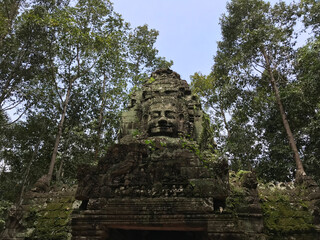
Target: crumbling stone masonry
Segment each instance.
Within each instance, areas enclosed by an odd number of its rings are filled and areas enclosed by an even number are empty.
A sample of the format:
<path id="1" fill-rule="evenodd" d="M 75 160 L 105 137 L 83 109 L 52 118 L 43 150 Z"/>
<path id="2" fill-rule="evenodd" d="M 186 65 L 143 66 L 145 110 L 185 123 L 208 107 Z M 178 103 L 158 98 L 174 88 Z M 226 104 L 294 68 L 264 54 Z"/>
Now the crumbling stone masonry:
<path id="1" fill-rule="evenodd" d="M 71 229 L 70 225 L 72 209 L 79 209 L 80 202 L 75 200 L 74 197 L 77 186 L 59 185 L 52 186 L 47 192 L 28 191 L 25 195 L 23 203 L 17 207 L 17 205 L 13 206 L 10 210 L 4 231 L 0 235 L 0 240 L 36 240 L 36 239 L 64 240 L 71 239 Z"/>
<path id="2" fill-rule="evenodd" d="M 78 186 L 55 185 L 51 186 L 41 184 L 42 180 L 35 184 L 35 188 L 27 193 L 22 204 L 18 208 L 12 207 L 4 230 L 0 235 L 0 239 L 11 240 L 34 240 L 38 239 L 65 240 L 135 240 L 180 239 L 189 240 L 320 240 L 320 191 L 318 186 L 308 175 L 294 183 L 258 183 L 254 173 L 247 171 L 232 172 L 228 170 L 227 161 L 216 154 L 212 128 L 200 105 L 198 97 L 192 94 L 187 83 L 176 73 L 168 69 L 162 69 L 153 73 L 140 90 L 133 93 L 128 111 L 123 113 L 120 142 L 111 147 L 106 157 L 100 160 L 97 166 L 80 166 L 78 173 Z"/>
<path id="3" fill-rule="evenodd" d="M 169 69 L 162 69 L 153 73 L 148 81 L 143 84 L 142 89 L 135 92 L 131 95 L 131 102 L 128 111 L 122 114 L 121 140 L 110 149 L 105 158 L 99 161 L 98 166 L 82 166 L 78 173 L 79 184 L 75 198 L 82 201 L 80 209 L 73 212 L 72 231 L 72 240 L 89 239 L 202 239 L 264 239 L 262 215 L 256 190 L 249 191 L 252 195 L 249 210 L 240 213 L 235 217 L 234 213 L 226 210 L 226 200 L 229 194 L 228 168 L 227 161 L 215 155 L 215 144 L 212 138 L 210 123 L 201 108 L 200 102 L 197 96 L 192 94 L 186 81 L 180 79 L 179 75 Z M 256 189 L 256 185 L 248 187 Z"/>

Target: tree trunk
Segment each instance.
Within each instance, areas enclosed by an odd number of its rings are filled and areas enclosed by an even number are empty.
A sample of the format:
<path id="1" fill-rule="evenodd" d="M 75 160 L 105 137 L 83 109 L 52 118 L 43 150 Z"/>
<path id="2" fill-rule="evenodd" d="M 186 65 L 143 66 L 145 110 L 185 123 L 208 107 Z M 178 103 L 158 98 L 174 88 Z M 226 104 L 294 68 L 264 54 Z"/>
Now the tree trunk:
<path id="1" fill-rule="evenodd" d="M 18 202 L 17 202 L 19 206 L 22 204 L 23 200 L 23 196 L 25 191 L 27 179 L 29 175 L 30 170 L 32 163 L 36 157 L 37 156 L 41 140 L 39 140 L 39 141 L 36 145 L 34 150 L 32 154 L 32 156 L 28 164 L 24 177 L 22 184 L 22 186 Z"/>
<path id="2" fill-rule="evenodd" d="M 103 114 L 105 106 L 106 100 L 105 91 L 106 83 L 107 79 L 105 75 L 104 74 L 104 78 L 102 86 L 102 99 L 99 116 L 99 119 L 97 131 L 97 142 L 95 146 L 95 158 L 94 156 L 95 161 L 97 161 L 99 156 L 100 151 L 100 147 L 99 143 L 101 138 L 102 130 Z"/>
<path id="3" fill-rule="evenodd" d="M 219 112 L 223 120 L 224 125 L 225 123 L 225 128 L 227 132 L 227 138 L 231 137 L 230 136 L 229 128 L 225 113 L 222 105 L 219 98 L 218 99 Z M 211 102 L 209 103 L 211 108 L 214 109 L 215 109 L 215 108 Z"/>
<path id="4" fill-rule="evenodd" d="M 227 132 L 227 138 L 231 137 L 230 136 L 229 128 L 227 120 L 225 114 L 223 107 L 220 101 L 219 104 L 220 113 L 223 119 L 224 125 L 225 123 L 225 128 Z"/>
<path id="5" fill-rule="evenodd" d="M 60 163 L 58 171 L 56 175 L 56 180 L 59 182 L 61 179 L 63 166 L 64 160 L 64 158 L 62 158 Z"/>
<path id="6" fill-rule="evenodd" d="M 52 155 L 48 173 L 48 183 L 50 184 L 52 178 L 54 167 L 56 160 L 58 149 L 59 144 L 63 129 L 63 126 L 67 109 L 68 104 L 71 92 L 72 86 L 72 82 L 74 81 L 71 81 L 69 85 L 65 100 L 63 104 L 63 110 L 60 121 L 58 127 L 58 134 L 57 132 L 54 148 Z"/>
<path id="7" fill-rule="evenodd" d="M 301 178 L 301 177 L 306 175 L 305 171 L 304 170 L 302 162 L 300 158 L 298 150 L 295 142 L 294 137 L 292 132 L 283 106 L 280 97 L 279 89 L 278 88 L 271 68 L 271 64 L 268 56 L 264 48 L 261 49 L 266 63 L 266 67 L 270 77 L 269 79 L 273 89 L 279 109 L 283 123 L 284 127 L 286 131 L 290 146 L 293 152 L 297 170 L 296 173 L 296 179 Z"/>

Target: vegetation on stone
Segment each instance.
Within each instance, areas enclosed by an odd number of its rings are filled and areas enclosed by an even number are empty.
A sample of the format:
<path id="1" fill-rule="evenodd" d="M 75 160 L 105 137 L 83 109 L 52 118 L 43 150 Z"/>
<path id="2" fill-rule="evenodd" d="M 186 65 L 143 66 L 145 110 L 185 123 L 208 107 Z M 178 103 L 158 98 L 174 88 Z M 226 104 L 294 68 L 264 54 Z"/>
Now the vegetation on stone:
<path id="1" fill-rule="evenodd" d="M 261 204 L 264 216 L 264 222 L 267 230 L 273 235 L 278 237 L 285 236 L 295 233 L 304 233 L 313 232 L 315 229 L 315 223 L 314 221 L 312 201 L 308 198 L 307 189 L 305 189 L 301 186 L 296 187 L 287 183 L 282 183 L 277 185 L 270 184 L 268 185 L 261 184 L 259 188 L 259 194 L 262 204 Z"/>
<path id="2" fill-rule="evenodd" d="M 206 75 L 197 72 L 191 77 L 193 90 L 199 95 L 217 129 L 215 137 L 219 150 L 228 157 L 234 171 L 255 169 L 259 178 L 267 182 L 272 181 L 292 181 L 297 168 L 301 168 L 301 162 L 307 175 L 311 175 L 319 182 L 319 153 L 318 129 L 319 123 L 319 60 L 318 56 L 319 48 L 319 21 L 317 11 L 320 5 L 319 1 L 311 0 L 303 0 L 296 3 L 287 3 L 283 1 L 273 4 L 267 1 L 257 0 L 244 1 L 240 0 L 233 0 L 228 3 L 226 12 L 221 18 L 222 40 L 218 42 L 218 48 L 217 53 L 214 57 L 214 65 L 210 74 Z M 304 46 L 297 46 L 297 38 L 305 38 L 305 30 L 310 35 Z M 292 157 L 292 136 L 297 147 L 295 151 L 297 165 Z M 280 113 L 279 103 L 285 111 Z M 304 26 L 300 32 L 297 24 Z M 293 133 L 288 135 L 288 125 Z M 289 121 L 284 128 L 284 119 Z M 279 91 L 279 96 L 275 93 L 275 89 Z M 270 80 L 276 80 L 274 85 Z M 298 161 L 298 154 L 302 161 Z"/>
<path id="3" fill-rule="evenodd" d="M 133 29 L 113 8 L 111 1 L 70 1 L 16 0 L 0 2 L 0 229 L 6 239 L 70 239 L 72 230 L 75 236 L 98 236 L 106 240 L 108 235 L 121 238 L 122 230 L 108 230 L 111 223 L 118 222 L 119 212 L 128 225 L 161 226 L 177 222 L 207 230 L 208 239 L 319 239 L 320 219 L 320 192 L 316 182 L 320 184 L 320 108 L 319 51 L 320 47 L 319 0 L 303 0 L 287 4 L 281 1 L 273 5 L 263 0 L 231 0 L 220 20 L 222 35 L 210 74 L 194 73 L 191 86 L 169 67 L 174 63 L 159 56 L 155 45 L 159 32 L 144 25 Z M 297 24 L 302 24 L 310 36 L 304 45 L 297 47 L 297 37 L 302 36 L 303 31 L 298 31 Z M 16 111 L 18 117 L 14 121 L 10 117 L 12 109 Z M 77 191 L 68 188 L 75 185 L 77 177 L 79 185 Z"/>
<path id="4" fill-rule="evenodd" d="M 23 205 L 22 204 L 20 211 L 13 212 L 12 218 L 9 218 L 6 225 L 6 229 L 3 233 L 2 237 L 5 239 L 11 238 L 32 239 L 40 239 L 63 240 L 71 239 L 71 229 L 70 225 L 71 221 L 71 214 L 74 209 L 79 207 L 74 197 L 76 186 L 58 185 L 58 184 L 49 190 L 51 191 L 47 193 L 27 192 Z"/>
<path id="5" fill-rule="evenodd" d="M 236 216 L 243 214 L 247 214 L 254 209 L 253 204 L 254 202 L 261 207 L 265 229 L 265 233 L 270 237 L 267 239 L 289 239 L 294 236 L 298 239 L 316 239 L 317 233 L 316 229 L 318 226 L 317 214 L 320 198 L 309 197 L 311 193 L 316 192 L 311 188 L 305 186 L 307 185 L 296 185 L 292 182 L 280 183 L 275 184 L 271 182 L 267 183 L 258 182 L 252 178 L 252 172 L 240 170 L 239 172 L 230 171 L 229 176 L 230 188 L 230 192 L 226 202 L 226 211 L 231 213 Z M 259 197 L 257 199 L 251 190 L 255 187 Z M 315 191 L 320 191 L 317 186 Z"/>
<path id="6" fill-rule="evenodd" d="M 1 197 L 14 201 L 23 191 L 45 175 L 47 181 L 64 179 L 64 181 L 75 179 L 77 165 L 89 161 L 93 164 L 103 155 L 108 147 L 116 140 L 119 127 L 119 117 L 121 110 L 126 104 L 127 92 L 133 84 L 143 82 L 148 74 L 157 68 L 173 65 L 158 55 L 158 51 L 154 46 L 158 35 L 157 31 L 145 25 L 132 29 L 113 8 L 111 1 L 0 1 L 0 19 L 8 19 L 1 22 L 0 29 L 7 29 L 1 32 L 0 63 L 1 86 L 0 90 L 1 150 L 1 171 L 1 190 Z M 15 106 L 21 117 L 15 122 L 9 121 L 8 112 Z M 13 184 L 21 181 L 23 186 L 15 188 Z M 9 192 L 9 188 L 17 190 Z M 10 174 L 5 173 L 10 168 Z"/>

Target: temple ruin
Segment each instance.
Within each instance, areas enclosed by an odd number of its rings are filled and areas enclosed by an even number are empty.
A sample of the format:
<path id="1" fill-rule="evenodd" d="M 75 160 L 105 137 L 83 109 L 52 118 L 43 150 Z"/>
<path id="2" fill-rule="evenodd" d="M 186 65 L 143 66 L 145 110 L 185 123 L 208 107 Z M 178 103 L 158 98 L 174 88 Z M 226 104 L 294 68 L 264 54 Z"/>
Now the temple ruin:
<path id="1" fill-rule="evenodd" d="M 35 190 L 27 191 L 23 203 L 10 209 L 4 230 L 0 235 L 0 239 L 9 240 L 38 239 L 65 240 L 179 240 L 320 240 L 320 192 L 318 184 L 306 175 L 300 182 L 276 183 L 258 183 L 254 172 L 241 170 L 236 173 L 228 169 L 227 159 L 220 156 L 212 137 L 215 131 L 208 118 L 201 108 L 199 98 L 191 92 L 187 82 L 180 79 L 179 75 L 169 69 L 162 69 L 153 73 L 140 89 L 133 92 L 130 97 L 130 103 L 127 111 L 123 112 L 119 142 L 110 147 L 107 154 L 95 166 L 89 165 L 80 166 L 78 173 L 78 185 L 55 184 L 39 190 L 36 183 Z"/>
<path id="2" fill-rule="evenodd" d="M 143 85 L 141 89 L 136 91 L 131 95 L 129 108 L 122 116 L 121 134 L 119 142 L 110 148 L 105 158 L 101 159 L 97 166 L 83 166 L 79 171 L 79 184 L 75 198 L 82 201 L 81 208 L 73 213 L 72 228 L 72 239 L 103 239 L 107 240 L 142 239 L 241 239 L 260 236 L 263 228 L 262 214 L 258 200 L 255 181 L 248 187 L 251 197 L 250 210 L 238 215 L 236 219 L 232 213 L 225 211 L 226 199 L 229 193 L 228 170 L 227 160 L 216 154 L 209 120 L 201 108 L 200 102 L 197 96 L 192 94 L 186 80 L 181 80 L 178 74 L 169 69 L 162 69 L 154 72 L 151 76 Z"/>

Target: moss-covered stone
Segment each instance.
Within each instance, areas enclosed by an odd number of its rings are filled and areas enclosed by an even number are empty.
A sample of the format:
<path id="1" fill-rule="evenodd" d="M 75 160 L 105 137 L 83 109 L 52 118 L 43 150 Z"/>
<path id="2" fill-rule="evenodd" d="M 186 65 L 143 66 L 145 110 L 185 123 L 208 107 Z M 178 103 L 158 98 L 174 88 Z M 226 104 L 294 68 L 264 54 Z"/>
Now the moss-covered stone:
<path id="1" fill-rule="evenodd" d="M 295 233 L 306 233 L 314 231 L 315 227 L 311 210 L 310 205 L 311 204 L 306 197 L 307 195 L 298 187 L 291 186 L 288 184 L 279 184 L 277 185 L 269 184 L 267 185 L 260 185 L 259 191 L 264 218 L 264 221 L 267 232 L 268 231 L 275 236 L 283 236 Z"/>
<path id="2" fill-rule="evenodd" d="M 230 171 L 229 176 L 230 192 L 226 202 L 226 211 L 233 213 L 236 218 L 237 216 L 250 213 L 258 204 L 263 217 L 265 232 L 270 240 L 280 240 L 295 239 L 304 240 L 319 239 L 317 221 L 317 206 L 318 200 L 313 198 L 318 191 L 315 187 L 311 188 L 305 184 L 297 185 L 290 183 L 275 183 L 258 184 L 253 173 L 249 171 L 241 171 L 237 172 Z M 258 200 L 254 198 L 254 191 L 259 196 Z"/>
<path id="3" fill-rule="evenodd" d="M 236 215 L 246 213 L 260 213 L 260 209 L 258 195 L 256 188 L 257 184 L 256 185 L 256 180 L 252 172 L 248 171 L 240 171 L 236 173 L 233 171 L 229 171 L 229 178 L 230 190 L 229 195 L 226 201 L 226 210 L 231 212 Z"/>
<path id="4" fill-rule="evenodd" d="M 24 239 L 33 240 L 37 239 L 56 240 L 64 240 L 71 239 L 71 229 L 70 225 L 71 219 L 71 214 L 74 208 L 78 207 L 80 205 L 75 203 L 74 195 L 75 187 L 71 186 L 52 186 L 51 191 L 46 193 L 28 192 L 26 195 L 25 201 L 21 207 L 22 211 L 21 218 L 13 220 L 16 222 L 21 224 L 8 224 L 3 236 L 3 239 Z"/>
<path id="5" fill-rule="evenodd" d="M 74 197 L 65 197 L 52 202 L 48 203 L 46 207 L 42 209 L 40 208 L 37 214 L 38 214 L 34 222 L 35 229 L 32 233 L 29 239 L 47 239 L 56 240 L 67 239 L 70 234 L 70 222 L 71 218 L 70 218 L 72 210 L 72 205 L 74 201 Z"/>

